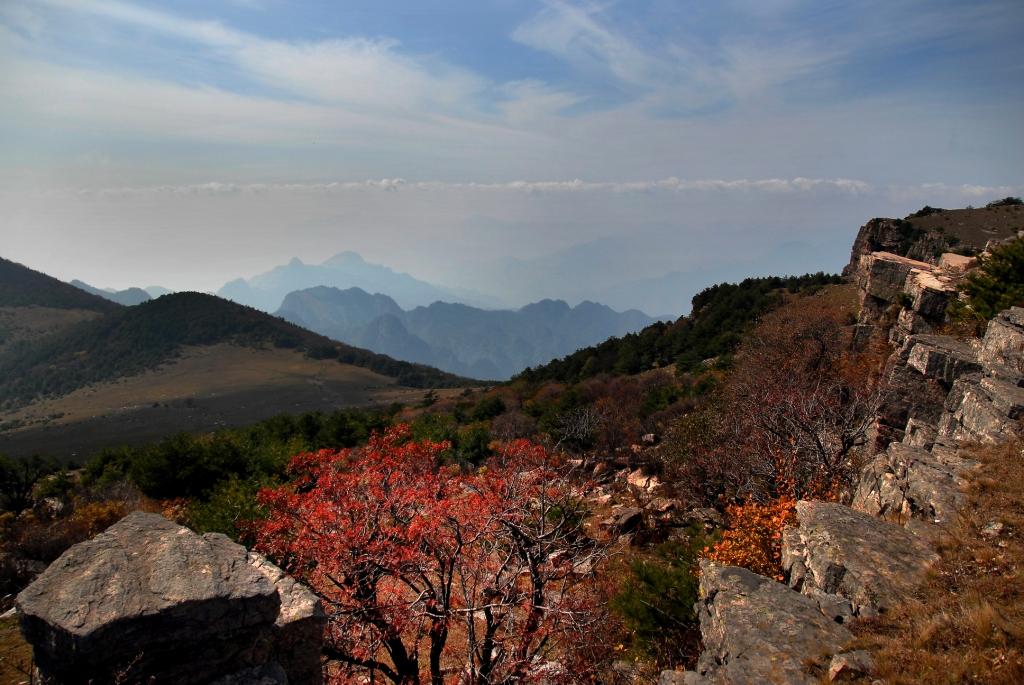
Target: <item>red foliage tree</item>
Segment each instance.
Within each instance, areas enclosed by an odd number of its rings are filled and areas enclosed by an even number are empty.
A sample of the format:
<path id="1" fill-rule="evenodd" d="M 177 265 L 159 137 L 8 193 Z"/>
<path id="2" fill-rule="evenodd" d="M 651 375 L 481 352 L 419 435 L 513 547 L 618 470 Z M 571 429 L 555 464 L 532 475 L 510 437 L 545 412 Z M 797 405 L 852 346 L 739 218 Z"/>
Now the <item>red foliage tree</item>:
<path id="1" fill-rule="evenodd" d="M 256 525 L 257 548 L 276 559 L 319 594 L 329 615 L 326 656 L 335 663 L 333 674 L 342 683 L 376 672 L 399 684 L 456 682 L 470 684 L 524 682 L 542 670 L 545 678 L 574 680 L 586 674 L 571 671 L 564 658 L 560 669 L 546 658 L 568 639 L 579 641 L 593 618 L 593 606 L 582 586 L 602 550 L 582 534 L 582 515 L 567 486 L 543 449 L 523 441 L 512 442 L 485 468 L 471 474 L 438 465 L 447 443 L 408 441 L 408 427 L 400 426 L 375 437 L 362 449 L 308 453 L 297 456 L 289 466 L 295 479 L 291 485 L 261 492 L 260 499 L 272 515 Z"/>

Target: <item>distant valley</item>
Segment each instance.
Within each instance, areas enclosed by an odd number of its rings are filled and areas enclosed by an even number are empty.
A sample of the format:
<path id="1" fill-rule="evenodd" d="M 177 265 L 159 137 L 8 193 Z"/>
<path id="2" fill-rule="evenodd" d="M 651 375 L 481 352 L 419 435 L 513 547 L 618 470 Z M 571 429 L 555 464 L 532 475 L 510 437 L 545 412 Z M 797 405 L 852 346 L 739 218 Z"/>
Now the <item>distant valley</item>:
<path id="1" fill-rule="evenodd" d="M 597 342 L 640 330 L 656 320 L 637 310 L 617 312 L 606 306 L 586 300 L 573 308 L 562 300 L 543 300 L 515 310 L 487 310 L 456 303 L 437 302 L 407 310 L 386 294 L 371 294 L 360 288 L 341 289 L 321 286 L 289 293 L 276 314 L 286 320 L 334 339 L 406 361 L 429 365 L 457 375 L 489 380 L 506 379 L 529 367 L 545 363 Z"/>

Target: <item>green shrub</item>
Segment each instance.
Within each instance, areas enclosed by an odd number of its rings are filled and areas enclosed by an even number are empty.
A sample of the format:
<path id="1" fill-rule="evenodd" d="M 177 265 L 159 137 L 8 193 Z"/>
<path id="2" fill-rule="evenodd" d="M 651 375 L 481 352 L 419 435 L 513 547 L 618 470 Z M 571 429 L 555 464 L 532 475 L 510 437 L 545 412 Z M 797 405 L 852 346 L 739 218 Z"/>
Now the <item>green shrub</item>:
<path id="1" fill-rule="evenodd" d="M 1010 307 L 1024 305 L 1024 240 L 1016 240 L 993 250 L 990 255 L 984 255 L 979 258 L 979 268 L 969 274 L 959 288 L 966 298 L 964 302 L 954 302 L 950 313 L 954 320 L 984 322 L 989 320 L 1001 311 Z"/>
<path id="2" fill-rule="evenodd" d="M 252 480 L 244 481 L 236 477 L 231 477 L 214 488 L 207 501 L 195 501 L 189 505 L 186 514 L 189 526 L 200 533 L 217 532 L 224 534 L 239 542 L 248 543 L 252 542 L 248 536 L 248 522 L 264 518 L 266 514 L 265 510 L 258 504 L 256 494 L 261 487 L 273 486 L 278 484 L 276 480 L 270 479 L 263 481 Z"/>
<path id="3" fill-rule="evenodd" d="M 612 610 L 620 616 L 633 638 L 633 648 L 642 654 L 654 658 L 663 666 L 670 667 L 684 663 L 692 658 L 698 647 L 699 633 L 694 607 L 697 600 L 699 580 L 697 570 L 698 555 L 705 546 L 706 540 L 701 529 L 695 526 L 688 529 L 689 537 L 685 542 L 670 541 L 657 546 L 652 557 L 631 561 L 629 575 L 611 603 Z"/>

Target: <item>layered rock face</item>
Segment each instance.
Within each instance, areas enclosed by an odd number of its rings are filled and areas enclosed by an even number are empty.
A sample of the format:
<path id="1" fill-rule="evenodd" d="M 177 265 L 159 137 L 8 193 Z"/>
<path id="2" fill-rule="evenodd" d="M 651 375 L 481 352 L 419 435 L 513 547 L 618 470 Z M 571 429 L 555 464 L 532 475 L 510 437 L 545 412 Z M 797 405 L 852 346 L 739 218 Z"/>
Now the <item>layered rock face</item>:
<path id="1" fill-rule="evenodd" d="M 926 541 L 901 528 L 895 528 L 886 522 L 840 504 L 828 502 L 802 501 L 797 504 L 797 526 L 785 531 L 783 546 L 783 567 L 788 576 L 791 587 L 811 596 L 836 595 L 849 603 L 849 614 L 844 609 L 831 618 L 843 620 L 850 614 L 857 616 L 873 616 L 888 610 L 900 602 L 900 598 L 913 591 L 937 557 Z"/>
<path id="2" fill-rule="evenodd" d="M 932 332 L 944 319 L 948 302 L 956 296 L 956 283 L 965 274 L 962 269 L 935 265 L 886 252 L 873 252 L 862 256 L 854 275 L 859 288 L 861 309 L 859 322 L 861 338 L 867 337 L 880 328 L 886 328 L 891 322 L 886 319 L 893 309 L 900 309 L 890 332 L 890 339 L 899 345 L 908 335 Z"/>
<path id="3" fill-rule="evenodd" d="M 320 641 L 325 617 L 316 597 L 263 558 L 219 534 L 199 535 L 158 515 L 135 512 L 91 540 L 72 546 L 17 597 L 24 635 L 32 645 L 42 682 L 66 683 L 133 682 L 178 683 L 320 683 Z"/>

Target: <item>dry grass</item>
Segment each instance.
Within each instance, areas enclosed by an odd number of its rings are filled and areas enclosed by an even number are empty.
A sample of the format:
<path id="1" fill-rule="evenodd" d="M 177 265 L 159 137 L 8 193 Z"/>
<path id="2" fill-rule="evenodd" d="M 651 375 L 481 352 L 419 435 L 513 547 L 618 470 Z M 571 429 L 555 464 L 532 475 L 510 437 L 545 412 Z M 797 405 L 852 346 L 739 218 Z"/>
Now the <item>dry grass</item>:
<path id="1" fill-rule="evenodd" d="M 26 684 L 30 682 L 29 674 L 32 661 L 32 654 L 30 646 L 25 642 L 21 634 L 17 618 L 8 618 L 0 620 L 0 682 L 13 685 Z"/>
<path id="2" fill-rule="evenodd" d="M 425 390 L 401 387 L 392 379 L 363 368 L 327 360 L 313 360 L 294 350 L 253 348 L 221 344 L 209 346 L 185 348 L 180 358 L 146 373 L 88 386 L 58 398 L 38 401 L 11 413 L 0 412 L 0 422 L 16 422 L 22 427 L 0 432 L 0 453 L 17 457 L 40 453 L 60 458 L 84 456 L 110 444 L 142 444 L 179 432 L 207 432 L 230 426 L 242 426 L 283 413 L 297 414 L 309 411 L 326 411 L 347 407 L 420 402 Z M 459 389 L 444 389 L 436 391 L 442 399 L 459 394 Z"/>
<path id="3" fill-rule="evenodd" d="M 909 219 L 915 227 L 927 230 L 941 229 L 949 235 L 959 238 L 963 244 L 983 247 L 990 239 L 1002 239 L 1016 235 L 1017 230 L 1024 228 L 1024 206 L 1004 206 L 992 208 L 960 209 L 946 210 L 927 216 Z"/>
<path id="4" fill-rule="evenodd" d="M 978 449 L 975 457 L 984 465 L 970 481 L 969 502 L 957 526 L 937 542 L 943 560 L 919 593 L 896 611 L 884 617 L 859 623 L 855 628 L 860 646 L 875 651 L 877 668 L 871 678 L 882 678 L 887 685 L 983 683 L 1014 685 L 1024 682 L 1024 523 L 1024 441 L 1015 441 L 999 447 Z M 983 535 L 984 528 L 995 521 L 1004 527 L 997 535 Z"/>

